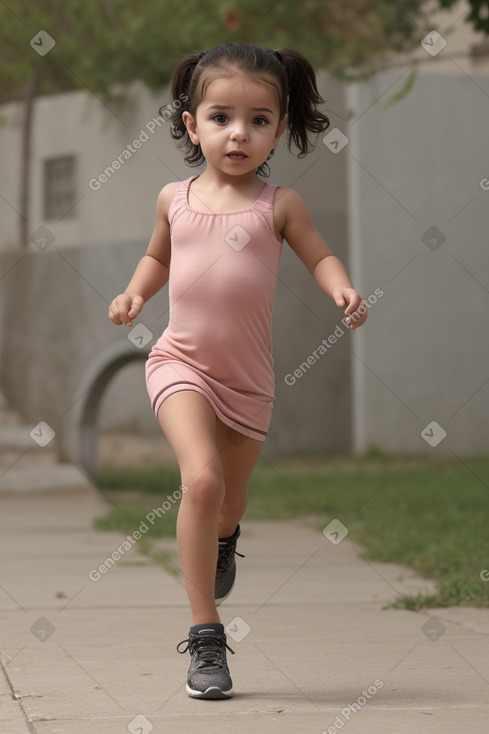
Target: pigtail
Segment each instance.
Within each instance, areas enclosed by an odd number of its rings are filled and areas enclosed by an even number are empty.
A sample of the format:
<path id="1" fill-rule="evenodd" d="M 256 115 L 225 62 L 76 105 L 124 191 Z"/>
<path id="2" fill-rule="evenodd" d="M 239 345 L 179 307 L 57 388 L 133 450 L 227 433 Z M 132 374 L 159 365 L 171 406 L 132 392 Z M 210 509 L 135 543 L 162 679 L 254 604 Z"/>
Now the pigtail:
<path id="1" fill-rule="evenodd" d="M 330 119 L 316 108 L 324 102 L 317 89 L 316 76 L 313 68 L 309 61 L 298 51 L 288 47 L 279 50 L 287 75 L 289 95 L 287 112 L 288 120 L 289 150 L 291 139 L 301 153 L 297 156 L 301 158 L 313 150 L 314 145 L 309 139 L 308 133 L 320 134 L 330 126 Z"/>
<path id="2" fill-rule="evenodd" d="M 191 165 L 198 165 L 204 160 L 200 146 L 194 146 L 190 140 L 184 123 L 182 117 L 182 112 L 189 109 L 189 105 L 192 95 L 192 86 L 196 86 L 191 84 L 194 73 L 196 67 L 202 57 L 202 54 L 190 53 L 185 56 L 179 63 L 174 71 L 171 82 L 172 113 L 170 119 L 171 124 L 170 131 L 172 138 L 178 141 L 183 141 L 179 144 L 185 148 L 188 154 L 185 158 L 186 162 Z"/>
<path id="3" fill-rule="evenodd" d="M 230 42 L 209 50 L 185 55 L 176 67 L 171 80 L 171 110 L 169 115 L 168 105 L 160 110 L 160 115 L 170 121 L 171 136 L 186 153 L 184 159 L 189 166 L 198 166 L 205 161 L 200 144 L 193 144 L 183 121 L 182 113 L 187 110 L 194 118 L 198 106 L 203 98 L 209 79 L 232 74 L 234 70 L 260 78 L 271 77 L 278 93 L 281 119 L 287 116 L 287 142 L 290 151 L 293 142 L 299 151 L 298 157 L 302 158 L 314 149 L 314 142 L 308 136 L 321 133 L 329 127 L 330 121 L 318 108 L 324 101 L 318 93 L 314 69 L 308 60 L 298 51 L 289 47 L 278 50 L 267 49 L 253 44 L 242 42 Z M 257 175 L 267 177 L 271 170 L 265 161 L 256 170 Z M 273 155 L 272 151 L 267 160 Z"/>

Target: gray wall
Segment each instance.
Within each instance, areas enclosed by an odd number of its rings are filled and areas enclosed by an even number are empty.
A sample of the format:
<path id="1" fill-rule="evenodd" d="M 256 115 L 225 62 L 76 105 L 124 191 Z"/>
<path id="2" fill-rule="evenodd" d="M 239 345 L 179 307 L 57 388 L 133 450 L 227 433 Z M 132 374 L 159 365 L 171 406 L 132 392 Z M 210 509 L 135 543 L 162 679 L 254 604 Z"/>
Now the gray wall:
<path id="1" fill-rule="evenodd" d="M 348 90 L 348 106 L 356 112 L 350 128 L 349 183 L 349 221 L 351 256 L 364 297 L 379 287 L 386 293 L 372 308 L 366 327 L 353 336 L 354 446 L 358 451 L 375 444 L 390 453 L 475 454 L 488 451 L 487 420 L 489 413 L 487 318 L 489 290 L 489 250 L 487 243 L 489 192 L 480 187 L 480 180 L 489 179 L 487 160 L 487 138 L 489 74 L 468 69 L 465 73 L 452 64 L 452 73 L 437 74 L 424 69 L 407 97 L 386 109 L 381 109 L 389 97 L 402 86 L 401 70 L 397 69 Z M 448 433 L 436 448 L 429 445 L 419 433 L 434 420 Z M 429 246 L 423 240 L 432 226 L 441 232 Z"/>
<path id="2" fill-rule="evenodd" d="M 44 224 L 56 239 L 48 249 L 40 252 L 33 244 L 24 256 L 14 247 L 17 218 L 6 206 L 0 232 L 3 254 L 1 260 L 2 304 L 1 385 L 8 398 L 34 422 L 45 420 L 57 431 L 63 451 L 77 459 L 77 437 L 74 431 L 86 396 L 97 370 L 117 353 L 138 351 L 127 338 L 127 331 L 108 322 L 107 306 L 116 294 L 123 291 L 152 234 L 156 197 L 163 184 L 200 172 L 186 167 L 169 134 L 168 125 L 162 127 L 96 192 L 88 185 L 145 127 L 168 97 L 167 90 L 156 98 L 135 83 L 130 108 L 113 116 L 82 91 L 38 100 L 36 108 L 31 231 Z M 264 454 L 346 449 L 351 437 L 349 356 L 350 334 L 293 386 L 283 381 L 334 329 L 342 315 L 329 298 L 319 290 L 300 260 L 284 245 L 273 319 L 277 401 Z M 347 250 L 345 156 L 333 156 L 321 142 L 306 160 L 297 160 L 284 147 L 275 154 L 270 182 L 294 187 L 307 200 L 320 231 L 339 256 L 346 260 Z M 124 368 L 112 381 L 101 401 L 100 429 L 130 428 L 145 432 L 159 431 L 145 391 L 143 359 Z M 45 157 L 70 153 L 78 154 L 79 202 L 71 217 L 56 221 L 42 221 L 42 164 Z M 139 320 L 155 334 L 148 350 L 167 324 L 167 287 L 145 306 Z M 345 115 L 343 87 L 322 78 L 323 91 L 338 118 L 331 114 L 333 125 Z M 11 122 L 0 134 L 0 154 L 7 145 L 18 150 L 19 138 L 14 136 L 17 109 L 11 104 L 2 112 Z M 7 188 L 5 196 L 15 202 L 15 187 Z M 16 157 L 12 155 L 9 165 L 16 166 Z"/>

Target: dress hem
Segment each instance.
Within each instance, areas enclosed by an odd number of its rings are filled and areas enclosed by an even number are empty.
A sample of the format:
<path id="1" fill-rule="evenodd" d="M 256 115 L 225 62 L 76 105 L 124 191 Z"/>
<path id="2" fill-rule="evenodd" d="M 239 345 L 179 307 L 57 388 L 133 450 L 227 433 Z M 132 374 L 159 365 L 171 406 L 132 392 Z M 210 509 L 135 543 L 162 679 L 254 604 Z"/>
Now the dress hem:
<path id="1" fill-rule="evenodd" d="M 180 381 L 164 388 L 157 395 L 153 401 L 153 410 L 157 419 L 158 412 L 165 399 L 171 395 L 181 391 L 191 390 L 202 394 L 208 401 L 219 419 L 224 423 L 238 432 L 250 438 L 263 442 L 266 440 L 267 432 L 242 425 L 231 418 L 225 415 L 215 402 L 210 394 L 201 387 L 193 383 Z"/>

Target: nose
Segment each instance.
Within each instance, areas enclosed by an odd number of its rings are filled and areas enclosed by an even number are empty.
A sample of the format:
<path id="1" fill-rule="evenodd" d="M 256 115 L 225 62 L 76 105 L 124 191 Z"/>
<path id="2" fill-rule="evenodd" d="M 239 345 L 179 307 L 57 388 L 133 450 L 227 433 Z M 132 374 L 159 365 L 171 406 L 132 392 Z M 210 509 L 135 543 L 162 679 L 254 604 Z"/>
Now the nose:
<path id="1" fill-rule="evenodd" d="M 232 140 L 241 141 L 246 140 L 249 136 L 246 124 L 243 122 L 235 121 L 232 127 L 231 134 L 230 136 Z"/>

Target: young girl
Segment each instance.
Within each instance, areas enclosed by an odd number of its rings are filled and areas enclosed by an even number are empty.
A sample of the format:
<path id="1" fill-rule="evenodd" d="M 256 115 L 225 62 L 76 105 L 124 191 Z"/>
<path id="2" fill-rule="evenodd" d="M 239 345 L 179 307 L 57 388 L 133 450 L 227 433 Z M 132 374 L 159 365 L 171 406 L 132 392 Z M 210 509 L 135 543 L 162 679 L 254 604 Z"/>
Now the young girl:
<path id="1" fill-rule="evenodd" d="M 258 177 L 269 175 L 267 162 L 287 128 L 289 149 L 293 140 L 303 157 L 312 149 L 309 133 L 319 133 L 328 127 L 329 119 L 317 109 L 320 102 L 314 70 L 303 54 L 289 48 L 273 51 L 240 41 L 184 57 L 172 75 L 172 100 L 185 100 L 172 115 L 172 136 L 185 146 L 189 165 L 207 164 L 203 174 L 165 185 L 157 198 L 156 225 L 145 256 L 141 259 L 124 294 L 115 297 L 108 310 L 112 322 L 130 327 L 145 303 L 169 281 L 170 321 L 151 351 L 146 364 L 147 387 L 155 415 L 178 460 L 182 484 L 189 488 L 182 496 L 177 522 L 177 539 L 183 574 L 193 617 L 185 649 L 192 655 L 186 687 L 191 698 L 230 698 L 234 692 L 226 658 L 226 636 L 217 609 L 234 586 L 236 544 L 241 531 L 239 523 L 247 504 L 247 484 L 270 424 L 274 392 L 271 334 L 271 313 L 283 238 L 301 259 L 321 289 L 346 313 L 346 323 L 353 329 L 365 322 L 366 310 L 345 269 L 317 231 L 303 199 L 291 189 L 265 183 Z"/>

